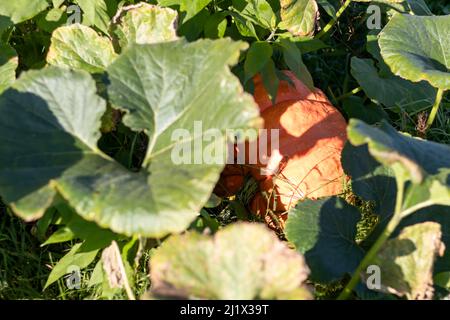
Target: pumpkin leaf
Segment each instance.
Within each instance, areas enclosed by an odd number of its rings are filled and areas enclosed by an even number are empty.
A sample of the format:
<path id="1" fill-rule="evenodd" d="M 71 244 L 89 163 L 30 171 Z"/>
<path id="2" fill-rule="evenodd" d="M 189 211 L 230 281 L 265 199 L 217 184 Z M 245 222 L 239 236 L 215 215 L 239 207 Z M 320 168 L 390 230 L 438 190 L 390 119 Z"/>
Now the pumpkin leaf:
<path id="1" fill-rule="evenodd" d="M 450 148 L 445 145 L 406 136 L 398 132 L 384 120 L 378 128 L 370 126 L 359 120 L 351 119 L 348 128 L 348 133 L 349 139 L 352 144 L 357 146 L 367 144 L 371 155 L 378 161 L 387 166 L 397 163 L 405 170 L 405 178 L 419 184 L 424 181 L 426 177 L 437 175 L 444 175 L 439 180 L 446 184 L 448 189 L 448 182 L 445 178 L 446 174 L 445 169 L 450 169 Z"/>
<path id="2" fill-rule="evenodd" d="M 363 249 L 358 246 L 355 239 L 357 231 L 356 226 L 360 218 L 360 214 L 356 208 L 348 204 L 340 198 L 332 197 L 314 201 L 309 199 L 299 203 L 289 211 L 285 229 L 285 233 L 288 241 L 294 244 L 297 251 L 303 254 L 309 267 L 311 268 L 311 280 L 323 283 L 328 283 L 339 279 L 347 273 L 352 273 L 356 268 L 364 255 Z"/>
<path id="3" fill-rule="evenodd" d="M 302 286 L 310 272 L 301 255 L 290 249 L 262 224 L 244 223 L 236 223 L 218 231 L 213 237 L 191 232 L 183 235 L 174 235 L 164 242 L 156 251 L 152 257 L 150 264 L 152 288 L 152 294 L 157 296 L 214 299 L 234 299 L 238 300 L 257 299 L 283 299 L 287 298 L 300 299 L 309 299 L 311 294 Z"/>
<path id="4" fill-rule="evenodd" d="M 442 234 L 441 240 L 444 242 L 446 248 L 450 248 L 450 206 L 432 206 L 420 210 L 411 215 L 404 218 L 400 223 L 395 232 L 393 236 L 397 236 L 406 227 L 427 222 L 434 222 L 440 225 Z M 450 250 L 446 249 L 443 257 L 437 257 L 434 266 L 434 272 L 441 272 L 450 271 L 449 263 L 450 259 Z"/>
<path id="5" fill-rule="evenodd" d="M 78 24 L 61 27 L 55 30 L 52 35 L 50 48 L 47 57 L 47 62 L 51 65 L 68 68 L 76 70 L 83 70 L 92 73 L 101 73 L 116 59 L 117 55 L 114 51 L 112 44 L 108 38 L 100 36 L 98 33 L 89 27 Z"/>
<path id="6" fill-rule="evenodd" d="M 16 70 L 18 66 L 18 57 L 16 52 L 10 45 L 4 44 L 0 42 L 0 93 L 4 91 L 7 88 L 15 81 L 16 77 Z"/>
<path id="7" fill-rule="evenodd" d="M 239 14 L 242 18 L 244 23 L 253 24 L 269 30 L 274 30 L 276 27 L 276 17 L 271 6 L 269 2 L 265 0 L 233 0 L 233 5 L 234 13 Z"/>
<path id="8" fill-rule="evenodd" d="M 5 16 L 4 16 L 0 14 L 0 37 L 1 37 L 4 31 L 9 27 L 13 25 L 13 23 L 9 17 Z"/>
<path id="9" fill-rule="evenodd" d="M 180 41 L 147 45 L 137 45 L 129 49 L 108 68 L 111 83 L 108 89 L 112 101 L 129 113 L 123 119 L 133 129 L 146 131 L 152 142 L 149 146 L 144 167 L 139 173 L 130 172 L 98 150 L 97 143 L 102 116 L 106 108 L 106 102 L 96 95 L 94 81 L 86 72 L 65 70 L 54 67 L 26 73 L 14 86 L 0 97 L 0 110 L 9 115 L 1 120 L 0 144 L 3 151 L 0 160 L 0 192 L 19 215 L 27 220 L 40 218 L 58 191 L 83 218 L 126 235 L 140 234 L 152 237 L 161 237 L 171 232 L 180 232 L 189 226 L 208 199 L 223 167 L 224 161 L 206 165 L 175 164 L 172 158 L 174 146 L 190 148 L 193 141 L 197 147 L 210 127 L 221 129 L 220 135 L 214 143 L 226 144 L 225 130 L 230 128 L 243 129 L 259 124 L 258 110 L 250 96 L 244 94 L 239 82 L 228 69 L 228 65 L 235 63 L 245 44 L 224 39 L 213 41 L 205 40 L 190 44 Z M 190 136 L 181 144 L 173 142 L 172 133 L 180 128 Z M 203 123 L 202 136 L 194 136 L 195 122 Z M 164 178 L 169 170 L 172 179 Z M 27 138 L 22 137 L 16 133 L 21 131 Z M 192 59 L 184 59 L 187 53 Z M 25 187 L 20 181 L 27 181 Z"/>
<path id="10" fill-rule="evenodd" d="M 435 87 L 441 89 L 446 90 L 450 89 L 450 38 L 444 31 L 450 29 L 450 15 L 444 16 L 420 16 L 395 14 L 380 34 L 379 42 L 383 58 L 394 74 L 398 75 L 405 79 L 415 82 L 425 80 Z M 420 29 L 420 33 L 416 32 Z"/>
<path id="11" fill-rule="evenodd" d="M 204 29 L 204 33 L 205 37 L 213 39 L 222 38 L 224 37 L 227 27 L 227 23 L 228 23 L 226 18 L 228 14 L 227 12 L 217 12 L 209 17 L 205 24 Z"/>
<path id="12" fill-rule="evenodd" d="M 372 201 L 374 205 L 373 211 L 380 216 L 382 220 L 390 217 L 394 211 L 397 189 L 394 173 L 390 167 L 384 166 L 374 159 L 369 152 L 367 145 L 356 147 L 347 142 L 342 153 L 342 165 L 346 174 L 350 176 L 352 180 L 352 191 L 357 195 L 367 201 Z"/>
<path id="13" fill-rule="evenodd" d="M 75 3 L 79 5 L 83 12 L 83 24 L 87 26 L 94 26 L 104 33 L 108 35 L 108 27 L 110 22 L 110 18 L 108 14 L 108 8 L 107 3 L 103 0 L 75 0 Z"/>
<path id="14" fill-rule="evenodd" d="M 43 289 L 45 289 L 68 273 L 70 273 L 71 267 L 76 267 L 80 269 L 80 270 L 87 267 L 93 262 L 97 255 L 99 251 L 99 249 L 94 250 L 86 252 L 80 250 L 82 246 L 82 243 L 77 243 L 79 244 L 74 245 L 70 251 L 63 257 L 59 261 L 54 267 L 51 272 Z"/>
<path id="15" fill-rule="evenodd" d="M 391 73 L 386 76 L 382 76 L 375 67 L 373 61 L 369 59 L 362 59 L 354 57 L 351 60 L 351 72 L 369 98 L 380 103 L 396 112 L 406 111 L 409 114 L 422 111 L 432 106 L 436 95 L 436 89 L 424 81 L 418 83 L 414 83 L 396 76 Z"/>
<path id="16" fill-rule="evenodd" d="M 245 82 L 249 80 L 264 68 L 265 66 L 271 59 L 273 51 L 271 46 L 269 43 L 262 41 L 257 41 L 252 43 L 247 53 L 246 59 L 244 63 Z"/>
<path id="17" fill-rule="evenodd" d="M 289 68 L 296 76 L 299 79 L 312 91 L 315 91 L 314 83 L 311 75 L 309 71 L 303 61 L 302 57 L 302 53 L 296 45 L 292 42 L 287 39 L 281 39 L 280 44 L 282 48 L 284 60 L 286 64 Z"/>
<path id="18" fill-rule="evenodd" d="M 51 33 L 57 28 L 63 25 L 67 20 L 67 16 L 66 7 L 60 8 L 56 7 L 43 12 L 36 17 L 36 22 L 39 28 L 48 32 Z"/>
<path id="19" fill-rule="evenodd" d="M 448 290 L 450 289 L 450 272 L 444 272 L 437 274 L 434 278 L 434 283 L 439 286 Z"/>
<path id="20" fill-rule="evenodd" d="M 46 0 L 16 0 L 12 1 L 2 1 L 0 4 L 0 16 L 4 16 L 9 17 L 14 24 L 16 24 L 30 19 L 34 17 L 38 14 L 46 9 L 49 5 Z"/>
<path id="21" fill-rule="evenodd" d="M 387 241 L 375 258 L 374 263 L 380 267 L 381 271 L 381 291 L 391 293 L 401 296 L 405 296 L 409 299 L 431 299 L 433 292 L 433 265 L 437 256 L 442 256 L 444 252 L 445 247 L 441 241 L 441 227 L 438 223 L 432 222 L 426 222 L 404 228 L 398 237 Z"/>
<path id="22" fill-rule="evenodd" d="M 406 186 L 405 194 L 402 206 L 402 216 L 405 217 L 414 212 L 423 208 L 435 205 L 450 205 L 450 149 L 448 146 L 405 136 L 399 133 L 386 122 L 383 121 L 380 128 L 374 128 L 360 121 L 352 119 L 349 124 L 348 131 L 349 139 L 351 143 L 357 146 L 362 145 L 367 143 L 370 154 L 378 161 L 386 166 L 399 165 L 402 169 L 401 174 L 404 176 L 400 179 L 413 182 Z"/>
<path id="23" fill-rule="evenodd" d="M 168 8 L 162 8 L 144 3 L 142 3 L 138 6 L 124 7 L 114 22 L 113 27 L 113 34 L 117 37 L 119 45 L 123 50 L 133 43 L 142 44 L 148 44 L 179 39 L 176 34 L 177 12 Z"/>
<path id="24" fill-rule="evenodd" d="M 314 33 L 316 22 L 318 15 L 318 6 L 315 0 L 280 0 L 281 8 L 280 13 L 281 17 L 281 21 L 278 26 L 280 28 L 288 31 L 295 36 L 306 36 L 311 35 Z"/>

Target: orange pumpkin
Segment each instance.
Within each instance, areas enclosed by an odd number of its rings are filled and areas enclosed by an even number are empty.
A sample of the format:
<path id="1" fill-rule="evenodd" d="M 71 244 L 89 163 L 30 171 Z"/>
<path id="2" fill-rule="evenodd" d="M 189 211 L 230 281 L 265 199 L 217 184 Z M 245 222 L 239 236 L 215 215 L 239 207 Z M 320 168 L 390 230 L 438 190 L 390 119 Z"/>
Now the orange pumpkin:
<path id="1" fill-rule="evenodd" d="M 259 75 L 254 78 L 255 89 L 254 98 L 259 105 L 265 129 L 279 129 L 279 149 L 269 148 L 266 156 L 271 159 L 271 166 L 278 163 L 278 169 L 270 175 L 261 174 L 261 169 L 267 169 L 267 165 L 261 163 L 251 166 L 250 172 L 259 183 L 261 193 L 257 194 L 250 205 L 251 211 L 255 214 L 265 216 L 268 205 L 271 210 L 280 214 L 285 212 L 303 198 L 309 198 L 313 199 L 340 194 L 343 190 L 343 181 L 344 173 L 340 162 L 341 152 L 346 141 L 346 121 L 340 113 L 329 101 L 324 93 L 318 89 L 312 91 L 289 71 L 284 72 L 291 80 L 293 85 L 286 81 L 280 81 L 276 101 L 273 105 Z M 271 146 L 269 133 L 268 141 Z"/>

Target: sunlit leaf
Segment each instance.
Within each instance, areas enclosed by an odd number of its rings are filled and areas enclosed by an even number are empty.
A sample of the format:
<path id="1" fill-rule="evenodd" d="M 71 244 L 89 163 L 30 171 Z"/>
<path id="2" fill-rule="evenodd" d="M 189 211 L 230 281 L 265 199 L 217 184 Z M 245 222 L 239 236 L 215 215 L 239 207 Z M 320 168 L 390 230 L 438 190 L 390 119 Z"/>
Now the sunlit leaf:
<path id="1" fill-rule="evenodd" d="M 441 227 L 438 223 L 430 222 L 426 222 L 404 228 L 398 237 L 387 241 L 384 246 L 378 254 L 374 262 L 381 270 L 381 290 L 389 293 L 393 293 L 399 296 L 405 296 L 409 299 L 431 299 L 433 295 L 433 265 L 436 257 L 443 255 L 445 247 L 441 241 Z"/>
<path id="2" fill-rule="evenodd" d="M 150 264 L 150 270 L 153 295 L 161 296 L 211 299 L 307 299 L 311 298 L 310 293 L 302 286 L 310 272 L 302 256 L 289 248 L 262 224 L 239 223 L 231 225 L 217 232 L 214 237 L 193 233 L 189 233 L 182 235 L 175 235 L 165 241 L 152 257 Z"/>
<path id="3" fill-rule="evenodd" d="M 445 90 L 450 89 L 450 38 L 446 32 L 450 27 L 450 15 L 442 16 L 421 16 L 396 14 L 389 22 L 380 34 L 379 42 L 383 58 L 394 74 L 401 76 L 401 77 L 414 82 L 425 80 L 435 87 Z"/>

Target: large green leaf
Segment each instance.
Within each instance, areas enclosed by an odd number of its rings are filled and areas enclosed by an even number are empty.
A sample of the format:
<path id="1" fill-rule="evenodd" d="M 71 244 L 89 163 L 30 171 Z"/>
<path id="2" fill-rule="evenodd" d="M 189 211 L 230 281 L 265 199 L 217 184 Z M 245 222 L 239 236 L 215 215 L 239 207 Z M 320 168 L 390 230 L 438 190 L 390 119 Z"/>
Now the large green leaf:
<path id="1" fill-rule="evenodd" d="M 349 122 L 348 131 L 349 139 L 352 144 L 357 146 L 365 144 L 368 144 L 369 150 L 372 156 L 384 165 L 391 165 L 395 163 L 399 164 L 404 168 L 407 179 L 417 183 L 424 181 L 427 176 L 432 176 L 440 174 L 445 174 L 441 170 L 450 168 L 450 148 L 446 145 L 415 138 L 399 133 L 384 120 L 379 127 L 375 127 L 368 125 L 361 121 L 353 119 Z"/>
<path id="2" fill-rule="evenodd" d="M 75 0 L 75 3 L 79 5 L 83 12 L 82 19 L 83 17 L 83 24 L 89 26 L 94 26 L 106 34 L 108 33 L 108 27 L 110 22 L 110 18 L 108 14 L 108 8 L 107 3 L 103 0 Z"/>
<path id="3" fill-rule="evenodd" d="M 410 114 L 419 112 L 432 106 L 436 95 L 436 90 L 426 82 L 414 83 L 391 74 L 383 77 L 377 70 L 372 60 L 353 57 L 351 61 L 351 72 L 353 76 L 364 90 L 368 97 L 397 112 L 404 111 Z"/>
<path id="4" fill-rule="evenodd" d="M 55 265 L 50 274 L 44 287 L 44 289 L 46 288 L 61 278 L 65 275 L 70 273 L 77 269 L 80 270 L 85 268 L 93 262 L 99 251 L 99 249 L 95 249 L 91 251 L 87 251 L 79 252 L 82 246 L 82 242 L 73 246 L 71 250 Z"/>
<path id="5" fill-rule="evenodd" d="M 139 173 L 131 173 L 97 149 L 100 121 L 105 109 L 105 102 L 95 94 L 95 83 L 86 72 L 73 72 L 55 67 L 27 73 L 0 97 L 0 111 L 7 116 L 0 119 L 0 192 L 19 215 L 28 220 L 39 218 L 51 203 L 57 190 L 81 216 L 102 226 L 127 235 L 140 234 L 152 237 L 160 237 L 172 232 L 179 232 L 189 226 L 209 197 L 223 167 L 225 157 L 216 146 L 225 144 L 225 130 L 231 128 L 246 128 L 260 123 L 258 109 L 252 98 L 243 92 L 239 82 L 228 69 L 228 65 L 235 63 L 245 44 L 225 39 L 214 41 L 201 41 L 190 44 L 180 41 L 150 45 L 137 45 L 129 49 L 108 68 L 111 82 L 109 93 L 115 103 L 129 113 L 123 120 L 134 129 L 147 131 L 150 139 L 145 166 Z M 205 150 L 218 153 L 222 162 L 207 164 L 176 164 L 172 155 L 180 147 L 185 147 L 194 153 Z M 212 127 L 220 130 L 216 142 L 209 137 L 203 148 L 202 141 Z M 178 129 L 191 136 L 183 136 L 182 142 L 173 139 L 172 135 Z M 202 123 L 203 131 L 193 136 L 197 123 Z"/>
<path id="6" fill-rule="evenodd" d="M 107 66 L 111 64 L 117 56 L 109 39 L 101 36 L 95 31 L 89 27 L 78 24 L 68 26 L 60 27 L 53 32 L 51 40 L 51 45 L 47 57 L 47 62 L 52 65 L 61 67 L 65 67 L 76 70 L 83 70 L 92 73 L 103 73 Z"/>
<path id="7" fill-rule="evenodd" d="M 152 295 L 161 296 L 212 299 L 234 299 L 238 300 L 259 299 L 307 299 L 311 297 L 309 293 L 303 286 L 309 272 L 302 256 L 282 243 L 279 239 L 262 224 L 238 223 L 229 226 L 219 231 L 212 237 L 196 233 L 189 233 L 182 235 L 175 235 L 165 241 L 152 257 L 150 264 Z"/>
<path id="8" fill-rule="evenodd" d="M 170 160 L 170 152 L 173 148 L 172 131 L 178 128 L 186 129 L 193 138 L 176 147 L 182 148 L 185 144 L 189 145 L 195 140 L 201 139 L 201 136 L 194 136 L 195 122 L 201 122 L 203 131 L 214 129 L 224 130 L 241 128 L 250 125 L 249 121 L 259 121 L 253 98 L 244 94 L 238 81 L 225 66 L 237 63 L 240 51 L 246 49 L 247 45 L 241 42 L 234 42 L 229 39 L 214 40 L 202 40 L 191 44 L 181 41 L 162 43 L 152 46 L 136 46 L 123 54 L 107 69 L 111 83 L 108 90 L 111 101 L 116 105 L 127 109 L 129 113 L 124 119 L 125 124 L 134 130 L 145 130 L 150 138 L 150 143 L 144 163 L 154 175 L 162 178 L 173 165 Z M 176 171 L 188 169 L 197 174 L 192 176 L 203 176 L 202 172 L 208 172 L 218 165 L 181 165 L 176 167 Z M 194 143 L 196 149 L 199 143 Z"/>
<path id="9" fill-rule="evenodd" d="M 296 36 L 304 36 L 313 34 L 315 29 L 316 21 L 318 17 L 318 6 L 315 0 L 280 0 L 281 8 L 280 14 L 282 20 L 279 25 L 279 28 L 287 30 Z"/>
<path id="10" fill-rule="evenodd" d="M 18 66 L 18 59 L 17 54 L 13 48 L 6 44 L 0 43 L 0 93 L 10 86 L 15 80 L 16 76 L 16 69 Z"/>
<path id="11" fill-rule="evenodd" d="M 381 273 L 381 290 L 385 292 L 392 293 L 401 296 L 405 295 L 409 299 L 431 299 L 433 294 L 433 268 L 434 262 L 437 256 L 442 256 L 445 249 L 445 247 L 441 241 L 441 227 L 438 223 L 432 222 L 426 222 L 404 228 L 398 237 L 393 239 L 388 240 L 375 259 L 374 264 L 380 267 Z"/>
<path id="12" fill-rule="evenodd" d="M 176 40 L 178 38 L 176 34 L 177 12 L 168 8 L 162 8 L 144 3 L 142 3 L 138 6 L 126 7 L 117 18 L 114 22 L 114 34 L 117 38 L 120 46 L 123 49 L 134 43 L 141 44 L 148 44 L 160 42 Z"/>
<path id="13" fill-rule="evenodd" d="M 357 147 L 353 146 L 348 142 L 344 148 L 342 154 L 342 163 L 345 173 L 352 178 L 352 191 L 357 195 L 366 201 L 372 201 L 374 213 L 378 214 L 382 220 L 389 218 L 392 214 L 394 210 L 396 197 L 397 188 L 394 174 L 390 168 L 382 165 L 371 156 L 366 145 Z"/>
<path id="14" fill-rule="evenodd" d="M 352 273 L 356 268 L 364 255 L 363 249 L 359 247 L 355 239 L 357 230 L 356 226 L 360 218 L 360 214 L 356 208 L 348 204 L 340 198 L 334 197 L 315 201 L 309 200 L 301 202 L 294 208 L 289 211 L 288 218 L 285 229 L 286 236 L 289 241 L 294 244 L 297 250 L 304 255 L 308 265 L 311 269 L 311 279 L 318 282 L 325 283 L 339 279 L 347 273 Z"/>
<path id="15" fill-rule="evenodd" d="M 246 59 L 244 63 L 245 81 L 247 81 L 250 79 L 263 69 L 267 63 L 271 60 L 273 50 L 271 46 L 268 42 L 262 41 L 257 41 L 252 43 L 247 53 Z"/>
<path id="16" fill-rule="evenodd" d="M 358 2 L 370 2 L 376 4 L 380 4 L 385 5 L 398 11 L 404 13 L 412 13 L 418 15 L 432 15 L 432 13 L 428 7 L 424 0 L 352 0 Z"/>
<path id="17" fill-rule="evenodd" d="M 14 0 L 12 1 L 1 1 L 0 6 L 0 16 L 5 16 L 10 18 L 13 23 L 19 23 L 31 19 L 39 13 L 45 10 L 49 5 L 46 0 Z"/>
<path id="18" fill-rule="evenodd" d="M 372 127 L 358 120 L 352 119 L 349 124 L 348 131 L 349 140 L 354 145 L 358 146 L 367 144 L 370 154 L 378 161 L 386 166 L 399 165 L 402 169 L 402 179 L 413 182 L 406 186 L 406 190 L 402 207 L 406 215 L 412 213 L 412 209 L 418 210 L 424 207 L 435 205 L 450 205 L 450 148 L 445 145 L 413 138 L 400 134 L 386 122 L 384 120 L 379 128 Z"/>
<path id="19" fill-rule="evenodd" d="M 425 80 L 431 83 L 435 87 L 445 90 L 450 89 L 450 38 L 447 32 L 450 28 L 450 15 L 444 16 L 420 16 L 396 14 L 381 32 L 379 42 L 382 56 L 387 64 L 391 69 L 393 73 L 413 82 L 417 82 Z"/>

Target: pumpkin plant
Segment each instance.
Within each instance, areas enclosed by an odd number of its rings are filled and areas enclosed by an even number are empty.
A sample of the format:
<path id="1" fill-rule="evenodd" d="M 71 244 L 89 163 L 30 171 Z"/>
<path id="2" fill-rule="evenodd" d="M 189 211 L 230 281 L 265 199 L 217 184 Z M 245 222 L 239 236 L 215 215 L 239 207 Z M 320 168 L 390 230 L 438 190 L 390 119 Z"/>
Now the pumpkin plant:
<path id="1" fill-rule="evenodd" d="M 311 299 L 315 298 L 404 299 L 436 299 L 449 294 L 450 256 L 450 155 L 446 92 L 449 88 L 449 17 L 442 4 L 430 6 L 422 0 L 152 0 L 144 2 L 129 0 L 18 0 L 0 2 L 0 221 L 15 214 L 27 223 L 22 229 L 43 246 L 29 246 L 41 257 L 50 257 L 51 261 L 38 260 L 38 264 L 51 266 L 46 282 L 35 281 L 37 291 L 51 296 L 70 272 L 83 270 L 82 290 L 58 293 L 53 297 L 153 299 Z M 18 254 L 8 255 L 8 241 L 0 233 L 0 298 L 21 294 L 8 262 Z M 225 158 L 241 158 L 262 142 L 270 146 L 254 163 L 246 156 L 243 164 L 225 166 Z M 380 6 L 380 30 L 367 30 L 367 4 Z M 275 130 L 279 136 L 249 136 L 232 134 L 227 130 Z M 381 273 L 379 283 L 372 283 L 372 271 Z M 254 221 L 257 215 L 275 230 Z M 16 265 L 35 263 L 24 258 Z M 413 137 L 417 133 L 428 140 Z"/>

